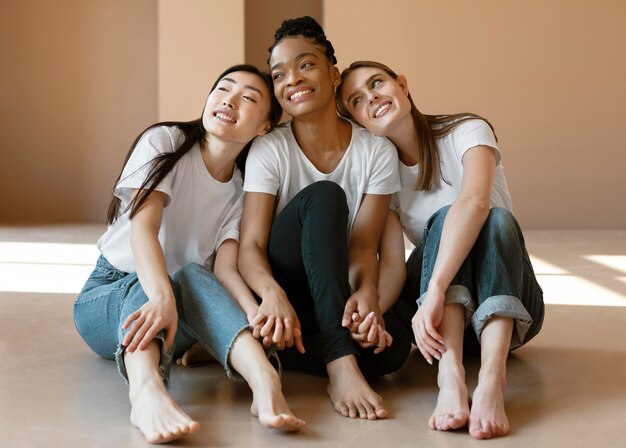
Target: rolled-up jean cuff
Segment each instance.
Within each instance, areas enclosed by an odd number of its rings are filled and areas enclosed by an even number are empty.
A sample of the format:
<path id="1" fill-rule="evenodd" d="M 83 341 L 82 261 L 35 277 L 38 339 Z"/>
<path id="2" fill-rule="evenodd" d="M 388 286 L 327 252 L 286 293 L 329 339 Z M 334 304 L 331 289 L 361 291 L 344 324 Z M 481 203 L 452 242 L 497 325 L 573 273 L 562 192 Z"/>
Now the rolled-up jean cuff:
<path id="1" fill-rule="evenodd" d="M 174 344 L 168 349 L 165 348 L 165 335 L 163 331 L 160 331 L 154 338 L 159 341 L 159 344 L 161 353 L 159 363 L 159 372 L 164 383 L 167 385 L 169 381 L 171 363 L 173 358 Z M 128 385 L 128 376 L 124 360 L 125 347 L 123 345 L 119 344 L 118 348 L 115 353 L 115 359 L 118 371 Z"/>
<path id="2" fill-rule="evenodd" d="M 488 297 L 478 308 L 472 317 L 471 322 L 479 341 L 483 330 L 488 321 L 494 316 L 511 318 L 514 319 L 514 326 L 511 339 L 510 350 L 514 350 L 522 345 L 526 334 L 533 321 L 530 315 L 517 297 L 505 295 Z"/>
<path id="3" fill-rule="evenodd" d="M 475 305 L 472 299 L 471 294 L 468 288 L 462 285 L 451 285 L 446 289 L 444 305 L 455 304 L 463 305 L 465 313 L 465 327 L 469 324 L 475 311 Z M 426 292 L 421 295 L 417 302 L 418 307 L 422 305 L 423 301 L 425 300 Z"/>
<path id="4" fill-rule="evenodd" d="M 230 357 L 230 353 L 233 345 L 241 333 L 251 328 L 247 324 L 237 331 L 231 341 L 226 351 L 225 358 L 222 363 L 224 367 L 226 373 L 228 377 L 232 380 L 236 382 L 245 382 L 245 379 L 230 365 L 229 361 Z M 265 351 L 269 359 L 270 353 L 273 349 L 271 348 Z"/>

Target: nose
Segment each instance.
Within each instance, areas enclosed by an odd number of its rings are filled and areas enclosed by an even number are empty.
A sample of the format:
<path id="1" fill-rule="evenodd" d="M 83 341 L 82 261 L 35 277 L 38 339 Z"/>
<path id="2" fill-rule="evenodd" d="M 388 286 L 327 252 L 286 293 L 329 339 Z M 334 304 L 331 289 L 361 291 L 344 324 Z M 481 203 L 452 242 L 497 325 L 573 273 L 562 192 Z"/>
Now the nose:
<path id="1" fill-rule="evenodd" d="M 287 74 L 286 73 L 287 79 L 287 85 L 290 86 L 294 86 L 300 83 L 302 79 L 301 78 L 299 71 L 295 70 L 289 70 Z"/>
<path id="2" fill-rule="evenodd" d="M 369 103 L 372 104 L 375 100 L 379 99 L 379 95 L 376 92 L 370 91 L 369 96 Z"/>
<path id="3" fill-rule="evenodd" d="M 228 96 L 223 99 L 222 104 L 225 108 L 228 108 L 233 109 L 234 107 L 234 101 L 232 96 Z"/>

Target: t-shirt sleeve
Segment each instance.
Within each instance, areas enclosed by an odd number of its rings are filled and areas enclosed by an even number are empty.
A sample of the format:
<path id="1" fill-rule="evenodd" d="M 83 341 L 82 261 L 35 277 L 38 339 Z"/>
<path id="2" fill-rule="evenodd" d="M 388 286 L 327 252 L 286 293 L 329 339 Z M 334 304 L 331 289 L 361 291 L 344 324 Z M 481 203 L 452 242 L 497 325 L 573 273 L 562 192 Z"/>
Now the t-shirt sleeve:
<path id="1" fill-rule="evenodd" d="M 366 187 L 364 193 L 369 194 L 391 194 L 400 190 L 401 188 L 398 170 L 398 158 L 396 149 L 392 143 L 386 138 L 377 138 L 378 147 L 373 152 L 372 166 L 369 179 Z"/>
<path id="2" fill-rule="evenodd" d="M 494 150 L 494 154 L 496 158 L 496 165 L 500 164 L 501 158 L 501 154 L 498 147 L 494 133 L 488 124 L 482 120 L 470 120 L 460 124 L 453 131 L 454 147 L 458 157 L 461 161 L 467 150 L 477 146 L 486 146 L 490 147 Z"/>
<path id="3" fill-rule="evenodd" d="M 389 208 L 393 211 L 399 214 L 400 212 L 400 202 L 398 193 L 396 191 L 391 197 Z"/>
<path id="4" fill-rule="evenodd" d="M 121 176 L 115 188 L 114 194 L 123 201 L 130 201 L 133 189 L 139 189 L 142 185 L 148 175 L 153 164 L 152 161 L 158 156 L 165 153 L 174 151 L 174 143 L 171 135 L 165 127 L 161 127 L 149 130 L 141 137 L 124 168 Z M 156 186 L 155 190 L 165 193 L 166 197 L 166 204 L 170 202 L 172 191 L 172 184 L 173 170 Z"/>
<path id="5" fill-rule="evenodd" d="M 272 139 L 262 138 L 257 138 L 252 145 L 247 158 L 244 183 L 244 191 L 266 193 L 276 195 L 280 187 L 279 166 L 277 155 L 277 149 Z"/>
<path id="6" fill-rule="evenodd" d="M 219 232 L 219 234 L 216 243 L 216 251 L 225 240 L 232 239 L 239 242 L 240 232 L 240 225 L 243 207 L 244 194 L 243 191 L 227 215 L 223 225 Z"/>

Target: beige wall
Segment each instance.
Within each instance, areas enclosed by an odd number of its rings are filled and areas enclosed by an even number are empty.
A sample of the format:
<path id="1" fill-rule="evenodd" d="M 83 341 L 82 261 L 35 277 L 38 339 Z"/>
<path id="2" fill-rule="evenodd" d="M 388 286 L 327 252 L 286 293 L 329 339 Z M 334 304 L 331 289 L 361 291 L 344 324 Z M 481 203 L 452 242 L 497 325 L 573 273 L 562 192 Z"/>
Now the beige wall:
<path id="1" fill-rule="evenodd" d="M 263 64 L 274 28 L 284 18 L 305 13 L 320 14 L 322 2 L 325 28 L 336 49 L 341 69 L 354 59 L 379 59 L 409 76 L 411 91 L 419 107 L 426 113 L 473 111 L 488 117 L 496 127 L 517 215 L 526 228 L 624 228 L 626 224 L 626 179 L 621 173 L 625 161 L 622 125 L 626 107 L 626 3 L 620 1 L 532 0 L 521 2 L 490 0 L 445 2 L 394 0 L 383 4 L 370 0 L 350 0 L 283 4 L 282 0 L 261 1 L 151 0 L 61 0 L 54 2 L 26 0 L 5 3 L 0 20 L 0 163 L 0 222 L 102 222 L 111 188 L 129 144 L 141 129 L 158 119 L 192 119 L 199 115 L 211 83 L 223 68 L 242 61 Z M 285 9 L 294 5 L 313 9 L 300 13 Z"/>
<path id="2" fill-rule="evenodd" d="M 159 86 L 158 92 L 159 120 L 191 120 L 199 117 L 201 113 L 210 89 L 215 79 L 226 67 L 244 62 L 244 0 L 213 1 L 201 0 L 159 0 L 158 24 L 159 28 L 158 50 L 159 60 L 158 64 Z"/>
<path id="3" fill-rule="evenodd" d="M 0 21 L 0 169 L 0 222 L 20 222 L 103 221 L 112 185 L 128 147 L 139 129 L 155 121 L 157 84 L 156 71 L 156 4 L 150 0 L 109 0 L 105 1 L 63 0 L 52 2 L 32 0 L 3 2 Z"/>
<path id="4" fill-rule="evenodd" d="M 416 0 L 393 0 L 380 7 L 381 2 L 370 0 L 325 1 L 325 31 L 335 46 L 341 69 L 357 58 L 378 60 L 407 75 L 411 93 L 418 107 L 425 113 L 476 112 L 489 118 L 497 131 L 516 212 L 523 226 L 529 228 L 626 228 L 626 176 L 622 175 L 626 162 L 626 145 L 623 134 L 626 109 L 626 2 L 615 0 L 586 1 L 580 0 L 537 0 L 515 1 L 489 0 L 444 2 Z"/>

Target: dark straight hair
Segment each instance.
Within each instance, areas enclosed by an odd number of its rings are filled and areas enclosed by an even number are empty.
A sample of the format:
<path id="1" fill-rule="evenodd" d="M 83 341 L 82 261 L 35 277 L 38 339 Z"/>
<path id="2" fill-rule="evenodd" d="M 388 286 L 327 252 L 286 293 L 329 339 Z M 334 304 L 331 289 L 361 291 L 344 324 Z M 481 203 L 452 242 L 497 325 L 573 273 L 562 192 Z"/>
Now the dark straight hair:
<path id="1" fill-rule="evenodd" d="M 114 193 L 116 187 L 121 178 L 124 168 L 142 137 L 151 129 L 162 126 L 171 127 L 178 127 L 185 137 L 182 142 L 174 151 L 158 155 L 150 163 L 149 171 L 138 192 L 128 206 L 130 210 L 130 219 L 134 216 L 161 181 L 167 176 L 182 157 L 186 154 L 198 143 L 203 150 L 205 146 L 205 138 L 206 131 L 202 123 L 202 113 L 200 118 L 188 122 L 168 121 L 156 123 L 145 129 L 133 142 L 127 154 L 121 170 L 113 188 L 113 197 L 108 208 L 107 219 L 107 224 L 112 225 L 120 215 L 121 200 Z M 251 65 L 241 64 L 230 67 L 220 74 L 211 88 L 210 92 L 213 92 L 223 77 L 231 73 L 241 71 L 254 74 L 261 78 L 268 87 L 270 99 L 270 108 L 268 120 L 273 128 L 278 122 L 283 110 L 274 95 L 272 80 L 268 74 Z M 252 142 L 250 140 L 244 147 L 236 159 L 236 163 L 243 174 L 245 168 L 245 161 Z"/>
<path id="2" fill-rule="evenodd" d="M 437 115 L 429 115 L 421 113 L 417 108 L 409 93 L 408 98 L 411 105 L 411 113 L 414 125 L 416 129 L 419 142 L 418 153 L 419 175 L 414 189 L 428 191 L 436 184 L 438 175 L 445 183 L 440 167 L 440 157 L 435 140 L 445 137 L 457 126 L 466 121 L 477 119 L 485 121 L 495 133 L 493 126 L 484 118 L 474 113 L 465 113 Z M 394 80 L 398 81 L 398 75 L 391 69 L 382 63 L 371 61 L 356 61 L 341 73 L 342 82 L 350 74 L 358 68 L 377 68 L 385 72 Z M 338 113 L 345 118 L 352 119 L 351 115 L 343 103 L 342 99 L 343 83 L 338 86 L 336 93 L 336 100 Z"/>

